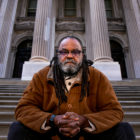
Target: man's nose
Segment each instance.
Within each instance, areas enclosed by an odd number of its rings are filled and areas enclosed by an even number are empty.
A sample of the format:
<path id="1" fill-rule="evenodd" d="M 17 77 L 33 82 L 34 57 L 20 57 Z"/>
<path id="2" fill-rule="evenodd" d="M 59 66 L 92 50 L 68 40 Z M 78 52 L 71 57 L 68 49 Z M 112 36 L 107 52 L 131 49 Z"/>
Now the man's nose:
<path id="1" fill-rule="evenodd" d="M 72 58 L 73 56 L 71 52 L 69 52 L 67 56 L 67 57 Z"/>

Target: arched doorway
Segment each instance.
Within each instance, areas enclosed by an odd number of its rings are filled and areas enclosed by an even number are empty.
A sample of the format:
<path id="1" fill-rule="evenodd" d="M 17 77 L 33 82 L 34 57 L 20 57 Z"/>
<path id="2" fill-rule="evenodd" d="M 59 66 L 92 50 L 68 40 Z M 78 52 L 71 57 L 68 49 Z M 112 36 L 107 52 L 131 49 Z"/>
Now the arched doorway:
<path id="1" fill-rule="evenodd" d="M 13 78 L 21 78 L 22 70 L 23 65 L 24 61 L 28 61 L 31 56 L 32 44 L 32 40 L 26 40 L 21 43 L 19 45 L 17 49 L 17 51 L 15 61 L 14 69 L 13 74 Z"/>
<path id="2" fill-rule="evenodd" d="M 124 55 L 122 46 L 117 42 L 113 40 L 110 40 L 111 49 L 111 53 L 113 60 L 119 62 L 121 69 L 122 78 L 127 78 L 126 64 L 125 63 Z"/>

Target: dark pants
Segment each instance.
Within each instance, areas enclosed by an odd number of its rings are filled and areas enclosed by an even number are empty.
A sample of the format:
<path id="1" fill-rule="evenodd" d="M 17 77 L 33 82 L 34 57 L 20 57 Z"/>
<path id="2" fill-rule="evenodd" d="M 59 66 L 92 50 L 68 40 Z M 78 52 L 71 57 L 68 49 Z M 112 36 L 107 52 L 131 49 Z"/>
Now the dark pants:
<path id="1" fill-rule="evenodd" d="M 81 131 L 76 137 L 72 138 L 65 137 L 60 134 L 57 129 L 52 129 L 46 133 L 45 134 L 41 134 L 34 131 L 26 127 L 22 124 L 19 122 L 14 122 L 10 127 L 8 136 L 8 140 L 51 140 L 51 137 L 57 135 L 59 136 L 61 140 L 78 140 L 80 136 L 83 136 L 85 140 L 136 140 L 132 127 L 127 123 L 125 123 L 123 122 L 118 124 L 112 128 L 102 133 L 98 134 L 91 134 L 84 131 Z"/>

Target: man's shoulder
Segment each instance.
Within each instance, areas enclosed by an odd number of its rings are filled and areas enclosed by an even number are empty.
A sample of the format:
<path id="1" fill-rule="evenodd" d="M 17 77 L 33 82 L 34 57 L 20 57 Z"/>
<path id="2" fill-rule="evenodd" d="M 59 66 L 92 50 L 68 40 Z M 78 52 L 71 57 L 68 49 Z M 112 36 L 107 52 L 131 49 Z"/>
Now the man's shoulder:
<path id="1" fill-rule="evenodd" d="M 101 78 L 105 79 L 109 79 L 104 75 L 106 74 L 103 73 L 99 70 L 91 66 L 89 66 L 89 71 L 90 77 L 94 77 L 96 80 Z"/>
<path id="2" fill-rule="evenodd" d="M 37 72 L 38 75 L 42 75 L 43 76 L 47 75 L 50 69 L 50 66 L 47 66 L 43 68 Z"/>
<path id="3" fill-rule="evenodd" d="M 92 74 L 96 74 L 100 75 L 101 73 L 101 72 L 92 66 L 89 66 L 89 72 Z"/>

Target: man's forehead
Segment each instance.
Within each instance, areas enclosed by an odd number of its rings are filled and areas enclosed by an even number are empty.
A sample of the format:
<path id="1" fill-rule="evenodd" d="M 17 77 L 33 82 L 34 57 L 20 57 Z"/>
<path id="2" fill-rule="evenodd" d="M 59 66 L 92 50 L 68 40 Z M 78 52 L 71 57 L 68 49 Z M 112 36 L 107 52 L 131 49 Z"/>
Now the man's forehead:
<path id="1" fill-rule="evenodd" d="M 59 46 L 59 48 L 64 48 L 68 46 L 68 47 L 72 46 L 70 47 L 82 49 L 82 47 L 80 43 L 77 39 L 73 38 L 66 38 L 62 40 Z"/>

